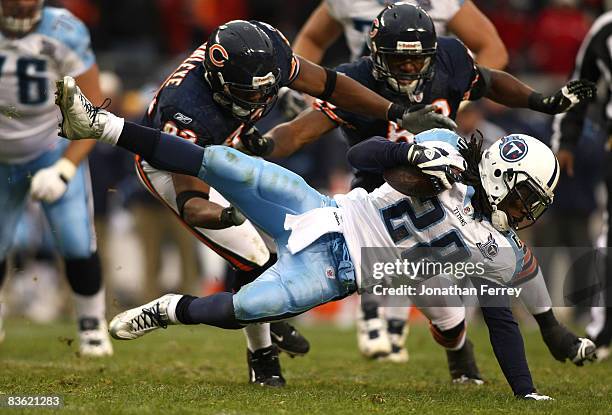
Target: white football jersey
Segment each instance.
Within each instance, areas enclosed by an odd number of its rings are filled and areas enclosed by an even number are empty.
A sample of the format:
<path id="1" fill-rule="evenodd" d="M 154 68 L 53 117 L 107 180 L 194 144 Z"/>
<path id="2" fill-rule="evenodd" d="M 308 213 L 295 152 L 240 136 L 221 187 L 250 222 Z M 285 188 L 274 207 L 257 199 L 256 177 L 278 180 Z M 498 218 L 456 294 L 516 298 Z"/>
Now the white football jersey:
<path id="1" fill-rule="evenodd" d="M 364 189 L 358 188 L 345 195 L 336 195 L 335 199 L 341 210 L 344 236 L 357 274 L 358 284 L 363 287 L 362 280 L 367 277 L 362 274 L 362 248 L 390 248 L 387 253 L 384 249 L 375 251 L 386 261 L 397 257 L 398 249 L 404 253 L 413 248 L 435 248 L 442 263 L 444 256 L 459 253 L 466 256 L 465 262 L 481 263 L 485 273 L 473 273 L 501 283 L 514 284 L 534 277 L 538 270 L 537 263 L 529 250 L 513 232 L 503 233 L 496 230 L 488 220 L 476 220 L 471 202 L 474 189 L 460 183 L 454 184 L 452 188 L 433 198 L 421 199 L 404 195 L 386 183 L 369 194 Z M 448 157 L 461 157 L 456 147 L 460 137 L 449 130 L 431 130 L 415 136 L 416 141 L 423 145 L 445 150 L 449 153 Z M 370 262 L 363 258 L 363 263 Z"/>
<path id="2" fill-rule="evenodd" d="M 346 41 L 351 52 L 351 60 L 355 60 L 364 54 L 368 47 L 366 43 L 371 24 L 375 18 L 387 5 L 400 2 L 402 0 L 325 0 L 330 14 L 333 18 L 342 24 Z M 462 6 L 464 0 L 404 0 L 401 2 L 410 3 L 422 7 L 432 18 L 438 36 L 448 35 L 446 28 L 447 24 Z"/>
<path id="3" fill-rule="evenodd" d="M 7 38 L 0 33 L 0 162 L 13 164 L 26 162 L 35 158 L 58 141 L 57 126 L 61 117 L 60 112 L 54 103 L 55 81 L 66 75 L 76 77 L 87 71 L 96 62 L 91 49 L 89 31 L 82 22 L 65 9 L 44 7 L 41 20 L 34 31 L 23 37 L 15 39 Z"/>

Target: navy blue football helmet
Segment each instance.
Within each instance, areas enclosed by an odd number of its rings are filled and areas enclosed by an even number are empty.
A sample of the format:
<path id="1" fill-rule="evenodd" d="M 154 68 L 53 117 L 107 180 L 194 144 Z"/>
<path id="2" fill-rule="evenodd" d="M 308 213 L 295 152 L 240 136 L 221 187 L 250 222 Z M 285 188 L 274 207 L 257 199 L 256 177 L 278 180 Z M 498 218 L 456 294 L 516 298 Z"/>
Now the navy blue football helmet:
<path id="1" fill-rule="evenodd" d="M 435 58 L 437 46 L 437 38 L 434 24 L 429 15 L 420 7 L 404 3 L 389 5 L 381 12 L 373 22 L 371 29 L 368 43 L 374 65 L 374 76 L 378 79 L 385 79 L 393 91 L 412 97 L 421 93 L 426 81 L 433 79 Z"/>
<path id="2" fill-rule="evenodd" d="M 236 118 L 246 121 L 254 121 L 271 109 L 277 97 L 281 75 L 272 41 L 266 33 L 259 27 L 251 22 L 240 20 L 235 20 L 222 25 L 213 31 L 208 40 L 206 47 L 204 64 L 206 73 L 206 78 L 212 88 L 216 102 L 230 110 Z"/>

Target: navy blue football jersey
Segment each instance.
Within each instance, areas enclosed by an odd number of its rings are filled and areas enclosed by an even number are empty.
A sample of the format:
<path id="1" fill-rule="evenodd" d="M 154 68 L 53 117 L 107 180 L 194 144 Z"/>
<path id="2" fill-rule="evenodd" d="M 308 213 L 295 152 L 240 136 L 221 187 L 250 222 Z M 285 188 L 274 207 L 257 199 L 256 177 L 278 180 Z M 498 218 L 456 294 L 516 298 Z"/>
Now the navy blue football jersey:
<path id="1" fill-rule="evenodd" d="M 418 104 L 433 104 L 439 107 L 443 114 L 455 119 L 461 100 L 481 98 L 472 93 L 472 88 L 478 81 L 480 76 L 473 60 L 462 42 L 454 38 L 439 36 L 435 61 L 435 70 L 433 79 L 425 85 L 421 101 L 417 103 L 410 102 L 407 96 L 395 92 L 389 88 L 386 80 L 377 80 L 373 74 L 373 63 L 370 57 L 364 57 L 354 62 L 338 66 L 336 70 L 352 78 L 373 91 L 393 102 L 407 106 Z M 342 110 L 327 102 L 316 100 L 314 107 L 340 126 L 350 146 L 375 136 L 385 137 L 392 141 L 412 141 L 414 135 L 398 126 L 395 122 L 381 120 L 352 113 Z M 370 192 L 382 184 L 383 180 L 381 176 L 357 171 L 353 187 L 363 187 Z"/>
<path id="2" fill-rule="evenodd" d="M 238 138 L 245 128 L 245 123 L 233 117 L 231 111 L 214 102 L 212 89 L 206 80 L 203 62 L 205 58 L 205 44 L 203 44 L 181 63 L 178 67 L 164 82 L 160 87 L 151 103 L 144 117 L 143 124 L 189 140 L 201 146 L 231 144 L 234 139 Z M 251 21 L 267 33 L 273 43 L 277 56 L 277 61 L 281 74 L 280 86 L 287 86 L 296 78 L 299 72 L 299 61 L 294 55 L 286 38 L 277 30 L 266 23 Z M 250 120 L 254 123 L 257 119 Z"/>

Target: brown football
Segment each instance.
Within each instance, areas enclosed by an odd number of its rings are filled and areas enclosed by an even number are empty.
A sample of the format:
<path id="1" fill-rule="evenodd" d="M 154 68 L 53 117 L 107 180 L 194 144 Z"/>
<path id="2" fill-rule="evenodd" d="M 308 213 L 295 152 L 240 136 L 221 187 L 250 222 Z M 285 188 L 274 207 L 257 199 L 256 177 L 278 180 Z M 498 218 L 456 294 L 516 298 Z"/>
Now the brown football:
<path id="1" fill-rule="evenodd" d="M 400 166 L 385 170 L 383 176 L 386 182 L 394 189 L 401 193 L 409 196 L 424 197 L 430 197 L 439 194 L 435 190 L 430 177 L 424 173 L 417 167 L 409 165 L 404 166 Z"/>

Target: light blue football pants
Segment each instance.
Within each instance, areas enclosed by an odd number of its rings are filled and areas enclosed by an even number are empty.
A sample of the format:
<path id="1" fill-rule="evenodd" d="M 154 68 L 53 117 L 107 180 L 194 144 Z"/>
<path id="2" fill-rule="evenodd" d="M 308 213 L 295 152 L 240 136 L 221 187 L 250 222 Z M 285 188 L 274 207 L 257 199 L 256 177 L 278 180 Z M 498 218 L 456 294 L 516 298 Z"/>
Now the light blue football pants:
<path id="1" fill-rule="evenodd" d="M 66 193 L 57 201 L 51 204 L 43 203 L 43 210 L 52 230 L 58 250 L 64 258 L 71 259 L 89 258 L 96 249 L 96 244 L 93 220 L 93 209 L 87 163 L 81 163 L 74 178 L 70 181 Z M 62 139 L 56 146 L 33 160 L 22 164 L 8 164 L 0 163 L 0 262 L 4 261 L 13 242 L 17 226 L 22 216 L 26 203 L 31 180 L 35 173 L 41 169 L 52 165 L 61 158 L 68 144 L 67 140 Z"/>
<path id="2" fill-rule="evenodd" d="M 244 213 L 255 225 L 274 238 L 277 245 L 278 261 L 253 282 L 244 286 L 233 297 L 235 315 L 238 320 L 252 322 L 260 320 L 281 319 L 304 312 L 318 305 L 345 297 L 356 290 L 354 271 L 343 236 L 337 233 L 324 235 L 305 249 L 293 255 L 286 248 L 289 232 L 283 228 L 286 214 L 297 215 L 319 207 L 335 206 L 335 201 L 312 188 L 300 176 L 275 164 L 243 154 L 234 149 L 223 146 L 209 146 L 205 150 L 199 177 L 222 194 L 230 203 Z"/>

